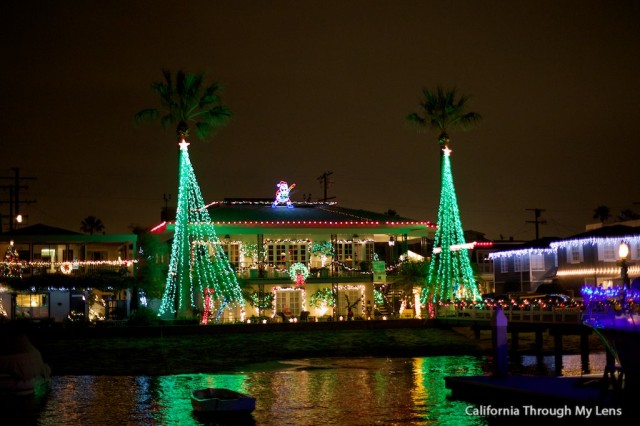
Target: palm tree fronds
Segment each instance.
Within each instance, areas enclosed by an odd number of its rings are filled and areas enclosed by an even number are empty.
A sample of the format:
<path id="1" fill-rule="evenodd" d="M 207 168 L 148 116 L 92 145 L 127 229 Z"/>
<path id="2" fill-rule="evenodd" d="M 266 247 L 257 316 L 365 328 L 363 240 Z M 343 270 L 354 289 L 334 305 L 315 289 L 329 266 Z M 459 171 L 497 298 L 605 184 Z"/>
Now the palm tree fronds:
<path id="1" fill-rule="evenodd" d="M 439 85 L 434 90 L 424 89 L 422 91 L 424 98 L 419 104 L 421 109 L 420 113 L 412 113 L 407 116 L 407 120 L 412 123 L 416 124 L 422 129 L 436 130 L 440 133 L 439 140 L 441 145 L 445 139 L 448 145 L 448 138 L 447 133 L 449 129 L 466 130 L 481 120 L 481 115 L 474 112 L 465 112 L 466 106 L 469 96 L 463 95 L 458 96 L 456 88 L 446 89 Z"/>
<path id="2" fill-rule="evenodd" d="M 159 113 L 158 109 L 152 108 L 148 108 L 150 109 L 145 109 L 141 111 L 134 115 L 134 119 L 133 119 L 135 124 L 139 124 L 145 121 L 153 121 L 157 120 Z"/>
<path id="3" fill-rule="evenodd" d="M 160 118 L 160 123 L 164 130 L 175 124 L 176 120 L 176 117 L 170 114 L 168 114 Z"/>
<path id="4" fill-rule="evenodd" d="M 230 108 L 222 104 L 219 94 L 220 85 L 216 83 L 203 87 L 204 73 L 191 74 L 179 69 L 175 74 L 175 78 L 169 70 L 163 69 L 164 82 L 156 82 L 151 85 L 152 91 L 159 97 L 164 115 L 160 116 L 160 111 L 150 108 L 139 113 L 133 118 L 137 122 L 144 120 L 159 120 L 163 128 L 167 128 L 172 125 L 176 125 L 179 137 L 189 134 L 189 122 L 196 126 L 196 135 L 201 139 L 206 139 L 213 135 L 216 129 L 227 124 L 231 116 Z"/>

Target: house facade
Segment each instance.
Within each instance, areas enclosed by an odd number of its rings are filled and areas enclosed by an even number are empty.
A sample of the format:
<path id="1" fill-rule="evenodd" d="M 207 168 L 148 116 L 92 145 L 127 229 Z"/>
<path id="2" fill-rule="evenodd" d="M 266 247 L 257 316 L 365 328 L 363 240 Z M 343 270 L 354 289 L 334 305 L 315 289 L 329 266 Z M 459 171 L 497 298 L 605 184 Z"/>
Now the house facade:
<path id="1" fill-rule="evenodd" d="M 628 275 L 632 281 L 640 276 L 640 227 L 617 224 L 590 229 L 586 232 L 562 239 L 556 238 L 542 239 L 506 250 L 491 253 L 490 257 L 493 261 L 497 293 L 516 292 L 539 292 L 542 284 L 546 284 L 575 297 L 580 295 L 580 290 L 585 284 L 606 287 L 618 285 L 622 282 L 620 259 L 618 253 L 619 246 L 624 242 L 630 247 L 628 262 Z"/>
<path id="2" fill-rule="evenodd" d="M 564 240 L 554 242 L 550 246 L 556 253 L 559 265 L 556 277 L 559 284 L 565 288 L 574 290 L 577 295 L 581 287 L 586 284 L 607 288 L 613 286 L 620 285 L 622 281 L 619 248 L 623 242 L 629 246 L 628 265 L 628 275 L 632 281 L 640 276 L 640 227 L 617 224 L 593 229 Z"/>
<path id="3" fill-rule="evenodd" d="M 244 307 L 238 306 L 225 310 L 219 320 L 227 322 L 266 318 L 277 321 L 300 318 L 313 321 L 381 316 L 412 317 L 419 315 L 419 304 L 409 302 L 406 294 L 398 294 L 393 288 L 391 276 L 398 261 L 408 255 L 427 256 L 429 238 L 435 231 L 435 225 L 402 217 L 340 207 L 330 202 L 293 202 L 291 207 L 284 205 L 273 206 L 272 200 L 258 199 L 227 199 L 208 205 L 209 213 L 219 240 L 219 248 L 223 250 L 234 269 L 242 288 L 250 296 Z M 174 222 L 164 222 L 151 230 L 171 239 L 174 231 Z"/>
<path id="4" fill-rule="evenodd" d="M 489 258 L 493 261 L 493 267 L 495 287 L 495 293 L 500 294 L 515 292 L 534 292 L 542 284 L 547 284 L 552 282 L 558 266 L 555 251 L 548 246 L 552 239 L 543 239 L 533 242 L 514 245 L 502 250 L 498 250 L 489 254 Z"/>
<path id="5" fill-rule="evenodd" d="M 111 235 L 86 235 L 63 229 L 38 224 L 15 230 L 9 233 L 0 234 L 0 249 L 4 249 L 4 256 L 1 261 L 0 274 L 0 316 L 8 318 L 52 319 L 56 321 L 62 321 L 70 317 L 77 316 L 104 318 L 117 310 L 126 313 L 126 295 L 89 288 L 66 288 L 60 286 L 57 278 L 61 276 L 75 278 L 109 272 L 132 276 L 135 272 L 135 256 L 137 249 L 137 236 L 133 234 Z M 28 283 L 37 282 L 37 286 L 16 288 L 16 277 Z"/>

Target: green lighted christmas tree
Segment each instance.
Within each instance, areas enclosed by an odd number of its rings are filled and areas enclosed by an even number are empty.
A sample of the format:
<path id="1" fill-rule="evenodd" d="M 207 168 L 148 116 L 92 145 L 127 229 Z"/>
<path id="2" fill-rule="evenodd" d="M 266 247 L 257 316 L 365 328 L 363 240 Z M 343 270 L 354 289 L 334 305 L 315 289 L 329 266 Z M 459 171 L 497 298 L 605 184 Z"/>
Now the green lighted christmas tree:
<path id="1" fill-rule="evenodd" d="M 213 299 L 219 302 L 218 310 L 220 314 L 224 308 L 232 304 L 244 304 L 244 300 L 234 272 L 221 246 L 210 217 L 204 203 L 188 153 L 188 143 L 183 139 L 180 145 L 179 185 L 174 237 L 165 290 L 158 315 L 176 312 L 180 315 L 187 315 L 206 305 L 205 300 Z"/>
<path id="2" fill-rule="evenodd" d="M 479 300 L 480 296 L 471 267 L 469 256 L 465 243 L 451 168 L 448 129 L 455 128 L 465 130 L 480 120 L 481 116 L 474 112 L 466 112 L 465 108 L 468 96 L 457 97 L 455 89 L 445 90 L 438 86 L 437 91 L 423 90 L 424 101 L 420 103 L 422 114 L 412 113 L 407 117 L 408 121 L 420 127 L 440 132 L 438 139 L 441 150 L 441 194 L 438 215 L 438 227 L 434 239 L 434 248 L 429 269 L 427 284 L 422 290 L 420 302 L 424 304 L 457 299 L 466 299 Z"/>
<path id="3" fill-rule="evenodd" d="M 442 149 L 441 162 L 441 194 L 438 215 L 438 227 L 434 239 L 434 249 L 429 269 L 427 287 L 423 289 L 421 296 L 421 303 L 459 299 L 480 299 L 480 297 L 471 266 L 469 256 L 464 237 L 453 179 L 450 158 L 451 151 L 446 144 Z"/>

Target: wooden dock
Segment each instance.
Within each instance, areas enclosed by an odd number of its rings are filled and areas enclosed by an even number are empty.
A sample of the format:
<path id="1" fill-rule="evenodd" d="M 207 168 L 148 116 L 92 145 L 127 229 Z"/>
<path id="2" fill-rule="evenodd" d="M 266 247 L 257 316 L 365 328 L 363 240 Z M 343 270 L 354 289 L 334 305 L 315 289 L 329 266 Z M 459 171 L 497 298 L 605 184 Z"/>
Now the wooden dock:
<path id="1" fill-rule="evenodd" d="M 565 308 L 549 310 L 503 310 L 508 322 L 507 331 L 511 336 L 511 354 L 516 354 L 519 349 L 519 333 L 535 333 L 535 346 L 534 351 L 536 355 L 542 355 L 544 333 L 548 333 L 554 340 L 554 351 L 556 375 L 560 376 L 562 369 L 563 343 L 563 336 L 576 335 L 580 337 L 580 352 L 583 365 L 587 366 L 589 362 L 589 336 L 593 333 L 592 329 L 582 323 L 582 310 L 575 308 Z M 437 312 L 436 323 L 443 325 L 463 327 L 470 327 L 474 332 L 476 338 L 480 338 L 480 331 L 485 330 L 491 330 L 494 310 L 458 308 L 448 307 Z"/>

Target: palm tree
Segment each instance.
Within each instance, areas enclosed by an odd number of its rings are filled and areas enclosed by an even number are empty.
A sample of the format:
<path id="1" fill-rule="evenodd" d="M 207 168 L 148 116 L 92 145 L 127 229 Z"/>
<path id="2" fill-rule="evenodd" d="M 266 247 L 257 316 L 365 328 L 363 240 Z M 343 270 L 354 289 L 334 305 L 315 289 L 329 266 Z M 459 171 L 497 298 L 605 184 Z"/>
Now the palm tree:
<path id="1" fill-rule="evenodd" d="M 599 205 L 594 211 L 593 219 L 598 219 L 603 224 L 611 217 L 610 210 L 607 206 L 603 205 Z"/>
<path id="2" fill-rule="evenodd" d="M 636 220 L 640 219 L 640 214 L 639 214 L 628 208 L 621 210 L 620 214 L 618 216 L 618 220 L 622 222 L 627 221 Z"/>
<path id="3" fill-rule="evenodd" d="M 104 231 L 105 227 L 102 221 L 98 218 L 94 216 L 88 216 L 82 220 L 80 228 L 81 231 L 92 235 L 96 232 L 100 232 Z"/>
<path id="4" fill-rule="evenodd" d="M 181 70 L 177 71 L 174 79 L 170 71 L 163 69 L 162 71 L 165 81 L 153 83 L 150 88 L 159 96 L 161 108 L 147 108 L 137 113 L 134 117 L 134 123 L 138 124 L 144 121 L 155 121 L 159 119 L 160 123 L 164 129 L 175 124 L 178 140 L 188 140 L 190 127 L 194 124 L 196 136 L 204 141 L 213 135 L 217 129 L 227 124 L 231 117 L 231 112 L 229 108 L 222 104 L 219 96 L 220 86 L 216 82 L 208 86 L 203 85 L 204 77 L 202 73 L 193 74 L 187 73 Z"/>
<path id="5" fill-rule="evenodd" d="M 450 141 L 448 133 L 449 130 L 466 130 L 480 121 L 482 117 L 479 113 L 465 111 L 466 105 L 469 97 L 464 95 L 457 97 L 457 92 L 456 88 L 445 90 L 439 85 L 434 92 L 427 89 L 423 89 L 424 100 L 420 104 L 422 111 L 422 115 L 414 113 L 408 115 L 407 120 L 422 129 L 435 130 L 439 132 L 438 140 L 440 144 L 441 148 L 448 147 Z"/>

